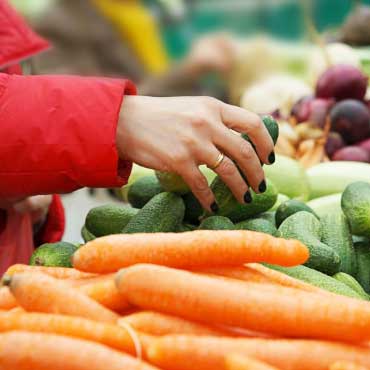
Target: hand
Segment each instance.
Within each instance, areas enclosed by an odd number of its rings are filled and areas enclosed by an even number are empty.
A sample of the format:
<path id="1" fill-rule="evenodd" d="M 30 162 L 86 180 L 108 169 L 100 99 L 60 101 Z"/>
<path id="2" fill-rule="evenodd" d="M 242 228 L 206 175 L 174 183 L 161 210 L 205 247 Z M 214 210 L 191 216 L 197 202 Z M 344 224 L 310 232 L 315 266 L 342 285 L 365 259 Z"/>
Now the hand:
<path id="1" fill-rule="evenodd" d="M 185 68 L 190 71 L 190 74 L 197 76 L 207 72 L 225 73 L 230 71 L 236 59 L 237 51 L 236 45 L 232 39 L 226 35 L 222 34 L 217 34 L 215 35 L 209 35 L 200 39 L 194 43 L 187 57 L 184 62 Z"/>
<path id="2" fill-rule="evenodd" d="M 194 97 L 160 98 L 137 96 L 126 96 L 122 108 L 117 130 L 117 147 L 121 158 L 129 160 L 146 167 L 162 171 L 175 172 L 182 176 L 205 209 L 210 210 L 217 208 L 214 196 L 209 187 L 206 179 L 199 170 L 198 165 L 205 164 L 212 167 L 218 159 L 220 152 L 226 154 L 224 159 L 215 171 L 229 187 L 235 196 L 241 203 L 248 199 L 248 187 L 233 161 L 234 159 L 255 191 L 259 193 L 259 187 L 263 188 L 264 174 L 261 166 L 261 162 L 268 164 L 268 159 L 273 150 L 273 142 L 259 116 L 244 109 L 229 105 L 210 97 Z M 257 154 L 249 143 L 240 137 L 235 131 L 248 134 L 256 147 Z"/>
<path id="3" fill-rule="evenodd" d="M 41 195 L 29 197 L 21 201 L 14 204 L 13 207 L 17 212 L 22 214 L 29 213 L 31 214 L 32 224 L 42 223 L 44 221 L 48 213 L 50 205 L 52 201 L 52 195 Z"/>

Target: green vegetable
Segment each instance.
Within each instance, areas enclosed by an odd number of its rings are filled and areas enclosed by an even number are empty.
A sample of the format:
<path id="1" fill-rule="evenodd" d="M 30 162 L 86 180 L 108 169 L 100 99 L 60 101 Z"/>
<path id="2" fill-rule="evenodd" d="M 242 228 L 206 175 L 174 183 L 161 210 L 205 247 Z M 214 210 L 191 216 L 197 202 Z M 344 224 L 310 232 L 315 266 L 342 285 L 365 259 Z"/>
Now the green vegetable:
<path id="1" fill-rule="evenodd" d="M 182 198 L 173 193 L 163 192 L 153 197 L 130 221 L 123 230 L 123 233 L 144 233 L 167 232 L 174 232 L 178 229 L 184 218 L 185 207 Z"/>
<path id="2" fill-rule="evenodd" d="M 278 232 L 274 224 L 267 220 L 262 218 L 254 218 L 256 219 L 251 219 L 243 221 L 240 222 L 235 225 L 235 229 L 240 230 L 248 230 L 265 233 L 270 235 L 277 236 Z"/>
<path id="3" fill-rule="evenodd" d="M 200 203 L 197 199 L 193 194 L 194 193 L 189 193 L 183 196 L 183 200 L 185 205 L 185 214 L 184 218 L 185 222 L 187 222 L 194 225 L 198 225 L 199 223 L 199 219 L 203 213 L 204 211 Z"/>
<path id="4" fill-rule="evenodd" d="M 311 190 L 310 197 L 311 199 L 337 193 L 343 192 L 347 185 L 357 181 L 361 181 L 370 182 L 370 166 L 364 163 L 351 161 L 332 161 L 330 162 L 324 162 L 316 165 L 307 170 L 307 174 Z"/>
<path id="5" fill-rule="evenodd" d="M 202 221 L 199 227 L 200 230 L 234 230 L 235 228 L 234 224 L 227 218 L 222 216 L 211 216 Z"/>
<path id="6" fill-rule="evenodd" d="M 260 220 L 261 218 L 266 220 L 270 222 L 274 226 L 276 227 L 275 216 L 275 212 L 271 211 L 268 211 L 263 213 L 257 216 Z"/>
<path id="7" fill-rule="evenodd" d="M 176 231 L 177 232 L 186 232 L 196 230 L 196 227 L 192 225 L 182 223 L 181 225 L 180 223 L 180 225 Z"/>
<path id="8" fill-rule="evenodd" d="M 348 220 L 350 224 L 351 232 L 356 235 L 361 236 L 370 237 L 370 184 L 365 182 L 356 182 L 347 186 L 343 193 L 341 203 L 342 209 Z"/>
<path id="9" fill-rule="evenodd" d="M 73 244 L 65 242 L 58 242 L 56 243 L 47 243 L 40 246 L 34 251 L 31 257 L 30 261 L 30 265 L 34 266 L 57 267 L 72 267 L 71 258 L 74 253 L 78 248 Z"/>
<path id="10" fill-rule="evenodd" d="M 345 284 L 325 274 L 313 269 L 306 266 L 301 265 L 293 267 L 284 267 L 273 265 L 266 264 L 266 266 L 270 268 L 286 274 L 292 277 L 313 285 L 328 291 L 338 294 L 354 298 L 363 299 L 363 296 L 359 294 L 355 291 L 350 288 Z"/>
<path id="11" fill-rule="evenodd" d="M 267 190 L 261 194 L 256 194 L 251 191 L 252 197 L 252 202 L 248 204 L 240 204 L 236 199 L 230 190 L 222 181 L 219 177 L 216 177 L 211 186 L 211 188 L 215 196 L 219 209 L 216 215 L 228 217 L 231 221 L 236 222 L 242 221 L 251 217 L 255 216 L 268 210 L 275 204 L 278 195 L 276 188 L 271 181 L 267 180 Z"/>
<path id="12" fill-rule="evenodd" d="M 275 119 L 273 117 L 269 116 L 264 116 L 262 119 L 263 122 L 272 139 L 274 144 L 276 144 L 279 134 L 279 126 Z M 254 145 L 250 138 L 249 138 L 247 134 L 242 134 L 242 137 L 251 143 L 254 148 Z"/>
<path id="13" fill-rule="evenodd" d="M 367 293 L 370 293 L 370 243 L 366 242 L 355 242 L 355 248 L 357 260 L 357 270 L 356 279 L 361 285 Z"/>
<path id="14" fill-rule="evenodd" d="M 313 210 L 308 206 L 304 203 L 296 199 L 290 199 L 280 205 L 276 211 L 275 218 L 276 223 L 277 227 L 279 227 L 283 221 L 295 213 L 302 211 L 305 211 L 311 213 L 316 217 L 318 217 L 317 216 Z"/>
<path id="15" fill-rule="evenodd" d="M 297 239 L 306 245 L 310 253 L 310 257 L 306 265 L 311 268 L 315 269 L 324 273 L 331 275 L 339 271 L 341 261 L 339 255 L 329 246 L 321 242 L 321 224 L 313 214 L 305 211 L 300 211 L 287 218 L 280 226 L 278 230 L 279 230 L 283 238 L 292 239 Z"/>
<path id="16" fill-rule="evenodd" d="M 276 202 L 272 208 L 271 207 L 270 211 L 276 211 L 281 204 L 289 200 L 290 198 L 287 196 L 283 194 L 278 194 L 278 197 Z"/>
<path id="17" fill-rule="evenodd" d="M 124 228 L 132 218 L 134 216 L 138 213 L 137 209 L 114 204 L 105 205 L 93 208 L 88 212 L 85 223 L 86 227 L 91 233 L 97 237 L 107 235 L 113 234 L 117 234 L 121 233 Z"/>
<path id="18" fill-rule="evenodd" d="M 95 239 L 96 237 L 87 229 L 86 225 L 84 225 L 81 230 L 81 235 L 83 239 L 85 242 L 86 243 L 90 241 Z"/>
<path id="19" fill-rule="evenodd" d="M 356 257 L 348 222 L 342 212 L 338 214 L 328 214 L 323 216 L 320 221 L 321 225 L 321 241 L 337 252 L 341 260 L 340 271 L 355 276 L 357 267 L 356 264 Z"/>
<path id="20" fill-rule="evenodd" d="M 357 280 L 352 276 L 343 272 L 339 272 L 333 276 L 333 278 L 345 284 L 354 291 L 356 292 L 364 298 L 362 299 L 369 300 L 369 297 Z"/>
<path id="21" fill-rule="evenodd" d="M 341 205 L 341 199 L 342 193 L 337 193 L 339 194 L 334 194 L 314 199 L 307 202 L 307 206 L 314 210 L 316 214 L 320 217 L 326 214 L 337 214 L 341 212 L 342 212 Z"/>
<path id="22" fill-rule="evenodd" d="M 308 199 L 310 191 L 308 181 L 305 170 L 298 161 L 288 157 L 280 155 L 276 155 L 276 160 L 274 164 L 269 166 L 265 166 L 264 169 L 267 178 L 271 180 L 275 185 L 279 193 L 286 195 L 286 196 L 304 201 Z"/>
<path id="23" fill-rule="evenodd" d="M 361 236 L 353 235 L 352 236 L 353 243 L 362 242 L 369 242 L 369 239 L 365 237 Z"/>
<path id="24" fill-rule="evenodd" d="M 132 207 L 140 209 L 151 199 L 156 195 L 164 191 L 163 190 L 155 174 L 150 176 L 145 176 L 140 178 L 133 183 L 129 188 L 127 196 L 128 200 Z"/>

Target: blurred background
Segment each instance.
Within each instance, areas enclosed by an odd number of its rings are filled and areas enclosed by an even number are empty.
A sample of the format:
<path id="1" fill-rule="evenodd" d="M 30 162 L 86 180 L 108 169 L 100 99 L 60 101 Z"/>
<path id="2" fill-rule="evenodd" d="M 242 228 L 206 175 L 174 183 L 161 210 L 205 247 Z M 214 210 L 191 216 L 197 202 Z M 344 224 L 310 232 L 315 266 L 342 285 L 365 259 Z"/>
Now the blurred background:
<path id="1" fill-rule="evenodd" d="M 317 79 L 330 66 L 344 63 L 360 69 L 365 74 L 370 75 L 370 0 L 115 0 L 10 0 L 38 32 L 52 42 L 54 48 L 32 60 L 32 72 L 37 74 L 62 73 L 89 75 L 122 76 L 130 78 L 138 85 L 139 93 L 156 96 L 183 95 L 209 95 L 263 114 L 272 113 L 281 120 L 283 135 L 277 151 L 300 160 L 307 167 L 316 161 L 326 160 L 327 154 L 317 149 L 323 148 L 322 134 L 325 130 L 324 125 L 317 125 L 309 131 L 309 145 L 306 138 L 297 138 L 291 113 L 295 103 L 303 97 L 312 95 Z M 109 202 L 120 202 L 124 193 L 115 190 L 84 189 L 64 197 L 68 221 L 65 239 L 78 241 L 86 214 L 91 207 Z M 136 174 L 140 169 L 135 168 L 133 178 Z"/>

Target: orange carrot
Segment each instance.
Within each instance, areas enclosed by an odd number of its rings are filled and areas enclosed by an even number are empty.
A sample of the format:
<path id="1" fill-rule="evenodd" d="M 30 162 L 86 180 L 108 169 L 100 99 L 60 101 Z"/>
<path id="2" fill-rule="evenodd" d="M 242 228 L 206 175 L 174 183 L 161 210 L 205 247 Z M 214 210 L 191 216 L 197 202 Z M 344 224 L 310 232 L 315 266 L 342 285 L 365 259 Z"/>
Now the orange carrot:
<path id="1" fill-rule="evenodd" d="M 28 311 L 54 313 L 67 314 L 67 315 L 84 317 L 94 320 L 106 322 L 116 322 L 119 316 L 106 308 L 76 289 L 72 288 L 65 282 L 40 273 L 29 273 L 26 272 L 17 274 L 5 279 L 5 282 L 9 284 L 10 291 L 14 296 L 19 304 Z"/>
<path id="2" fill-rule="evenodd" d="M 111 273 L 107 274 L 98 274 L 94 276 L 89 278 L 75 279 L 70 279 L 66 281 L 73 286 L 79 286 L 92 284 L 97 283 L 105 282 L 109 280 L 111 280 L 115 278 L 115 273 Z"/>
<path id="3" fill-rule="evenodd" d="M 338 298 L 333 295 L 321 295 L 286 287 L 211 277 L 189 272 L 156 265 L 137 265 L 122 270 L 117 276 L 116 283 L 120 292 L 125 295 L 129 303 L 144 309 L 154 310 L 196 321 L 212 324 L 223 324 L 281 336 L 330 339 L 349 341 L 370 340 L 370 303 L 345 297 Z"/>
<path id="4" fill-rule="evenodd" d="M 353 363 L 349 362 L 336 362 L 329 367 L 329 370 L 369 370 L 369 367 L 367 367 Z"/>
<path id="5" fill-rule="evenodd" d="M 220 231 L 201 230 L 184 233 L 128 234 L 112 235 L 96 239 L 83 246 L 74 254 L 73 261 L 74 267 L 80 270 L 97 273 L 104 273 L 117 271 L 118 269 L 140 263 L 150 263 L 179 268 L 192 269 L 216 266 L 239 266 L 248 262 L 267 262 L 284 266 L 291 266 L 303 263 L 308 259 L 309 255 L 308 249 L 299 241 L 276 238 L 266 234 L 242 230 L 234 231 Z"/>
<path id="6" fill-rule="evenodd" d="M 8 310 L 17 307 L 18 305 L 17 301 L 11 293 L 8 287 L 0 287 L 0 309 L 3 310 Z"/>
<path id="7" fill-rule="evenodd" d="M 15 331 L 7 333 L 0 334 L 0 369 L 5 370 L 104 370 L 152 370 L 157 369 L 152 366 L 123 353 L 100 344 L 84 340 L 68 337 L 50 334 Z"/>
<path id="8" fill-rule="evenodd" d="M 115 311 L 121 311 L 129 308 L 129 305 L 125 297 L 120 294 L 116 286 L 113 278 L 108 279 L 99 282 L 81 285 L 78 289 L 92 299 L 98 302 L 105 307 Z"/>
<path id="9" fill-rule="evenodd" d="M 248 356 L 235 355 L 231 355 L 226 357 L 226 369 L 229 370 L 278 370 L 277 368 L 260 361 L 252 358 Z"/>
<path id="10" fill-rule="evenodd" d="M 286 370 L 327 370 L 332 363 L 338 361 L 351 361 L 368 367 L 370 363 L 370 351 L 364 347 L 344 344 L 337 342 L 329 342 L 313 340 L 241 339 L 235 338 L 181 336 L 166 336 L 155 339 L 148 349 L 147 355 L 150 362 L 165 370 L 226 370 L 225 357 L 231 354 L 251 356 L 272 366 Z"/>
<path id="11" fill-rule="evenodd" d="M 53 314 L 37 313 L 6 313 L 0 313 L 0 332 L 17 330 L 35 332 L 51 333 L 73 337 L 101 343 L 113 348 L 136 355 L 136 348 L 131 334 L 125 328 L 110 324 L 95 321 L 78 317 Z M 137 334 L 141 343 L 140 336 L 142 334 Z"/>
<path id="12" fill-rule="evenodd" d="M 97 274 L 88 273 L 84 272 L 71 268 L 55 267 L 33 266 L 21 264 L 16 264 L 9 267 L 5 274 L 10 276 L 16 273 L 27 272 L 40 272 L 51 276 L 55 278 L 62 279 L 82 279 L 89 278 L 97 276 Z"/>
<path id="13" fill-rule="evenodd" d="M 268 268 L 260 264 L 255 263 L 251 263 L 244 266 L 238 267 L 217 267 L 200 270 L 203 273 L 218 275 L 240 280 L 251 282 L 255 282 L 271 284 L 278 284 L 278 285 L 290 287 L 310 292 L 314 292 L 324 294 L 331 294 L 331 293 L 321 289 L 312 285 L 291 277 L 280 272 Z"/>
<path id="14" fill-rule="evenodd" d="M 180 318 L 151 311 L 143 311 L 120 318 L 117 324 L 124 323 L 131 325 L 135 329 L 141 332 L 159 336 L 171 334 L 180 334 L 203 335 L 210 335 L 221 336 L 230 335 L 226 330 L 224 331 L 205 325 L 190 321 Z"/>

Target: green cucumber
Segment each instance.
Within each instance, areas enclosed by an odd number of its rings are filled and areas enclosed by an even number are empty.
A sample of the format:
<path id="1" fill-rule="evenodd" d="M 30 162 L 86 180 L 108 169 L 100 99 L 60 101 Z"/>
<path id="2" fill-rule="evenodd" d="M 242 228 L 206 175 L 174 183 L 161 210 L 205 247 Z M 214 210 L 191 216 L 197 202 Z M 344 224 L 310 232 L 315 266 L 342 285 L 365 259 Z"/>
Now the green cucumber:
<path id="1" fill-rule="evenodd" d="M 163 192 L 153 197 L 130 221 L 123 230 L 123 233 L 144 233 L 167 232 L 173 232 L 177 231 L 184 218 L 185 207 L 182 198 L 173 193 Z"/>
<path id="2" fill-rule="evenodd" d="M 199 227 L 200 230 L 234 230 L 235 228 L 234 224 L 227 218 L 222 216 L 211 216 L 202 221 L 202 222 Z"/>
<path id="3" fill-rule="evenodd" d="M 336 294 L 340 294 L 341 295 L 359 299 L 363 299 L 363 296 L 359 294 L 345 284 L 325 274 L 318 271 L 302 265 L 293 267 L 281 267 L 281 266 L 265 264 L 268 267 L 272 269 L 286 274 L 287 275 L 292 277 Z"/>
<path id="4" fill-rule="evenodd" d="M 321 241 L 337 252 L 341 260 L 340 271 L 354 276 L 356 275 L 357 265 L 356 257 L 351 234 L 350 233 L 349 224 L 345 216 L 341 213 L 337 214 L 329 214 L 322 216 L 320 220 L 321 226 Z"/>
<path id="5" fill-rule="evenodd" d="M 336 273 L 338 274 L 333 275 L 333 278 L 345 284 L 354 291 L 356 292 L 364 298 L 362 299 L 369 300 L 369 296 L 368 295 L 356 279 L 352 276 L 343 272 Z"/>
<path id="6" fill-rule="evenodd" d="M 86 225 L 84 225 L 81 230 L 81 235 L 85 243 L 89 242 L 90 241 L 95 239 L 96 237 L 87 229 Z"/>
<path id="7" fill-rule="evenodd" d="M 305 265 L 309 267 L 330 275 L 332 275 L 339 271 L 341 261 L 337 252 L 327 245 L 321 242 L 321 224 L 313 214 L 305 211 L 300 211 L 285 219 L 278 229 L 280 231 L 282 238 L 293 239 L 297 239 L 307 246 L 311 255 Z"/>
<path id="8" fill-rule="evenodd" d="M 270 210 L 268 211 L 263 213 L 259 215 L 258 214 L 258 218 L 261 218 L 266 220 L 270 222 L 276 227 L 275 216 L 275 212 Z"/>
<path id="9" fill-rule="evenodd" d="M 310 212 L 311 213 L 318 218 L 314 211 L 311 208 L 301 201 L 296 199 L 289 199 L 281 204 L 277 209 L 276 211 L 275 218 L 277 227 L 279 227 L 284 220 L 295 213 L 302 211 Z"/>
<path id="10" fill-rule="evenodd" d="M 259 232 L 269 234 L 273 236 L 277 236 L 278 232 L 274 224 L 267 220 L 262 218 L 254 218 L 256 219 L 251 219 L 243 221 L 240 222 L 235 225 L 235 229 L 240 230 L 247 230 Z"/>
<path id="11" fill-rule="evenodd" d="M 370 244 L 366 242 L 355 242 L 355 248 L 357 260 L 357 270 L 356 279 L 360 284 L 366 292 L 370 294 Z"/>
<path id="12" fill-rule="evenodd" d="M 164 191 L 163 190 L 156 176 L 153 173 L 153 175 L 141 177 L 133 183 L 131 185 L 128 190 L 127 196 L 128 200 L 132 207 L 140 209 L 151 199 L 156 195 Z"/>

